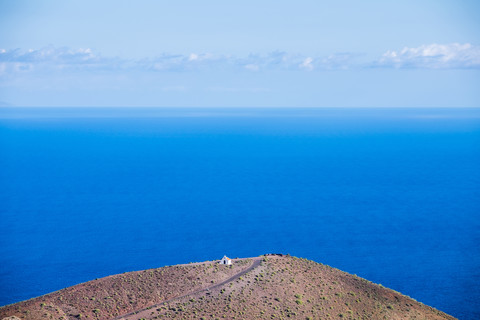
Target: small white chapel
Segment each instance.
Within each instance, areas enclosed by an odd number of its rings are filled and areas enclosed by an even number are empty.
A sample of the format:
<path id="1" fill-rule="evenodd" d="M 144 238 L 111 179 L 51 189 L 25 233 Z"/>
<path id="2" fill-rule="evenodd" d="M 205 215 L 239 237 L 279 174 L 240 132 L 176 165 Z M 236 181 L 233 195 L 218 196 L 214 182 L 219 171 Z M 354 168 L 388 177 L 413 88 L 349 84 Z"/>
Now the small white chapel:
<path id="1" fill-rule="evenodd" d="M 228 265 L 232 265 L 232 260 L 226 256 L 224 256 L 219 262 L 219 264 Z"/>

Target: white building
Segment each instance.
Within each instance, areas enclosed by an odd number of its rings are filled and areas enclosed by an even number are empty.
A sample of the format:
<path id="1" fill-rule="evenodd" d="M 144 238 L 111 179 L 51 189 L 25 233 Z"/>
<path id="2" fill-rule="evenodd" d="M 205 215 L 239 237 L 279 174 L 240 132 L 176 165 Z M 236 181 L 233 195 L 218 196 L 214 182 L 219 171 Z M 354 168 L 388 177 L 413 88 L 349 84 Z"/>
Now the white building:
<path id="1" fill-rule="evenodd" d="M 232 265 L 232 260 L 226 256 L 224 256 L 219 262 L 219 264 L 228 265 Z"/>

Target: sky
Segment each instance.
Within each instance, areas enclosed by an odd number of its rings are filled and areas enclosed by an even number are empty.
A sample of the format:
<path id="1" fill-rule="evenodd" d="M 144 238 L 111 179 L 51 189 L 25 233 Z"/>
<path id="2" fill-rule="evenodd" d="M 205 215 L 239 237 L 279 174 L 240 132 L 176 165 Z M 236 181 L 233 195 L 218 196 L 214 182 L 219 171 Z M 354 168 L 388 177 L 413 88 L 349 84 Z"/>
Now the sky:
<path id="1" fill-rule="evenodd" d="M 314 1 L 185 1 L 136 1 L 46 0 L 42 1 L 0 0 L 0 106 L 154 106 L 177 107 L 480 107 L 480 1 L 445 0 L 361 1 L 350 0 Z"/>

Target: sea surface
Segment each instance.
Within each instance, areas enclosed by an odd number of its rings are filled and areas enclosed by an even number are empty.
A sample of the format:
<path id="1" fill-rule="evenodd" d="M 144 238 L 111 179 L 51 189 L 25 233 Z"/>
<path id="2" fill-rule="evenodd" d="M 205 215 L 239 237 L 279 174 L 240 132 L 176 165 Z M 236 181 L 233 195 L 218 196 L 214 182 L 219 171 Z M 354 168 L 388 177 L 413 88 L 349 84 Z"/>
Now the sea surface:
<path id="1" fill-rule="evenodd" d="M 2 108 L 0 112 L 0 305 L 10 304 L 93 279 L 123 272 L 219 258 L 256 256 L 266 253 L 286 253 L 324 263 L 394 289 L 461 319 L 480 319 L 480 109 L 392 109 L 216 108 Z"/>

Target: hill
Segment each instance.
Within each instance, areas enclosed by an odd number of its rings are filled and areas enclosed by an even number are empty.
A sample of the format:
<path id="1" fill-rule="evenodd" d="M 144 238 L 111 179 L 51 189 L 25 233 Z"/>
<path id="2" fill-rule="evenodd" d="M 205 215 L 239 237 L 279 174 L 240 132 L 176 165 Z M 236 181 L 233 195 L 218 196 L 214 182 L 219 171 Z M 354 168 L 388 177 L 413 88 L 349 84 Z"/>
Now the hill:
<path id="1" fill-rule="evenodd" d="M 0 308 L 0 318 L 19 319 L 192 319 L 407 319 L 455 319 L 449 315 L 427 306 L 399 293 L 358 277 L 316 262 L 283 255 L 267 255 L 254 258 L 234 259 L 232 266 L 219 265 L 216 261 L 166 267 L 115 275 L 87 282 L 39 297 Z"/>

